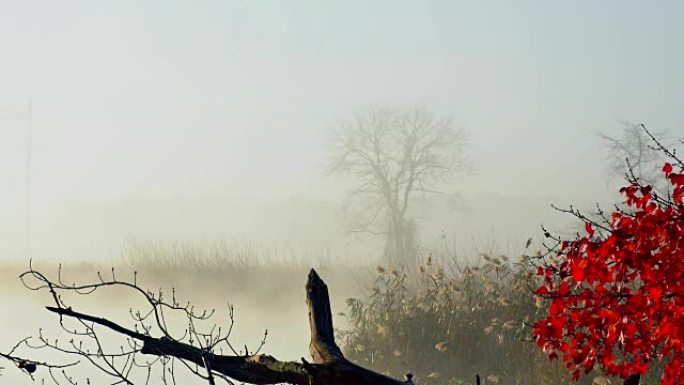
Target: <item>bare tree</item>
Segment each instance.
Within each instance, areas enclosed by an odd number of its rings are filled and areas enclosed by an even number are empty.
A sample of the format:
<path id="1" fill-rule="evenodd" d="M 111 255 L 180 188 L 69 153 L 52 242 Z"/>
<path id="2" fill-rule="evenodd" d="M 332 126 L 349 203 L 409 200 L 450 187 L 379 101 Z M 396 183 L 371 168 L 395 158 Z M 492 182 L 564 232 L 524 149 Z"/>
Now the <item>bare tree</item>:
<path id="1" fill-rule="evenodd" d="M 351 201 L 360 214 L 358 226 L 351 231 L 386 235 L 386 254 L 396 262 L 403 263 L 416 250 L 416 223 L 409 213 L 415 199 L 431 194 L 449 195 L 443 189 L 450 178 L 467 170 L 469 166 L 464 150 L 466 142 L 465 134 L 448 119 L 438 118 L 423 108 L 403 109 L 384 107 L 372 109 L 358 115 L 336 132 L 331 153 L 329 171 L 333 174 L 349 176 L 355 179 L 357 184 L 351 195 Z"/>
<path id="2" fill-rule="evenodd" d="M 327 286 L 314 270 L 309 273 L 306 290 L 311 338 L 309 347 L 311 362 L 303 358 L 300 362 L 285 362 L 260 352 L 265 340 L 265 335 L 259 346 L 251 350 L 245 346 L 243 350 L 233 346 L 229 339 L 233 325 L 232 307 L 228 324 L 223 327 L 205 323 L 211 320 L 215 311 L 196 310 L 190 303 L 180 305 L 174 293 L 167 299 L 162 292 L 152 293 L 137 284 L 135 274 L 132 280 L 118 279 L 114 271 L 107 277 L 99 273 L 96 282 L 81 284 L 63 282 L 60 273 L 53 280 L 32 267 L 20 277 L 28 289 L 46 292 L 52 299 L 53 305 L 45 308 L 56 315 L 62 331 L 62 338 L 51 339 L 41 334 L 26 345 L 34 349 L 47 349 L 65 356 L 75 357 L 79 362 L 59 366 L 18 358 L 9 353 L 1 356 L 13 361 L 23 370 L 32 375 L 43 367 L 52 383 L 73 385 L 80 382 L 63 368 L 81 363 L 89 364 L 97 370 L 99 379 L 113 384 L 178 384 L 177 373 L 183 370 L 188 371 L 196 380 L 213 385 L 220 381 L 228 383 L 318 385 L 412 385 L 412 374 L 407 374 L 406 381 L 397 380 L 359 366 L 347 360 L 335 341 L 329 296 Z M 89 295 L 106 288 L 132 292 L 146 303 L 146 309 L 130 311 L 132 325 L 128 326 L 109 319 L 75 310 L 65 302 L 65 295 Z M 118 349 L 105 340 L 112 335 L 123 339 Z M 178 328 L 179 322 L 186 324 L 185 328 Z"/>
<path id="3" fill-rule="evenodd" d="M 661 179 L 661 169 L 666 158 L 658 147 L 654 145 L 654 139 L 658 139 L 666 146 L 671 144 L 666 138 L 667 133 L 663 131 L 657 132 L 651 132 L 642 124 L 624 122 L 620 134 L 612 136 L 605 134 L 600 135 L 605 144 L 608 164 L 608 170 L 611 176 L 623 178 L 630 171 L 641 183 L 653 186 L 657 191 L 662 192 Z"/>

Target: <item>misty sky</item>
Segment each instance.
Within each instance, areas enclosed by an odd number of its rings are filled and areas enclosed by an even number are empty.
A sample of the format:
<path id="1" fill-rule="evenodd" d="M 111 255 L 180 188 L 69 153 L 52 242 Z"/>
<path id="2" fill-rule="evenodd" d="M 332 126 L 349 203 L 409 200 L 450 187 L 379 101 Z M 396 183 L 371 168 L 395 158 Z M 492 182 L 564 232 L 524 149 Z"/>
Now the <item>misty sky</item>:
<path id="1" fill-rule="evenodd" d="M 439 115 L 450 116 L 470 133 L 469 153 L 476 169 L 453 188 L 467 198 L 463 208 L 426 221 L 424 239 L 429 243 L 441 227 L 450 232 L 495 233 L 521 243 L 543 222 L 559 215 L 548 209 L 548 201 L 564 204 L 611 200 L 598 132 L 618 133 L 621 121 L 634 121 L 675 134 L 683 134 L 684 3 L 677 1 L 338 1 L 37 1 L 0 1 L 0 258 L 23 257 L 26 153 L 26 100 L 33 102 L 33 131 L 31 187 L 31 255 L 60 257 L 115 256 L 122 240 L 133 238 L 193 239 L 241 237 L 252 240 L 294 240 L 314 243 L 341 238 L 345 230 L 338 210 L 348 185 L 322 175 L 328 137 L 341 121 L 370 105 L 423 105 Z"/>

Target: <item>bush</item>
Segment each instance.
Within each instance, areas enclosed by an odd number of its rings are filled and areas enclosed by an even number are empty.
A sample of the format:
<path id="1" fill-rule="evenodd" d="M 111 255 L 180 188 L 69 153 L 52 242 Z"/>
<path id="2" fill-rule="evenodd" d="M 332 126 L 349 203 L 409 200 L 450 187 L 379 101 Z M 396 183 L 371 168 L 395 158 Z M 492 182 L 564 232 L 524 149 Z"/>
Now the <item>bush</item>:
<path id="1" fill-rule="evenodd" d="M 568 373 L 556 362 L 551 362 L 530 340 L 532 323 L 543 317 L 545 304 L 529 289 L 536 278 L 530 268 L 523 262 L 514 263 L 504 256 L 496 258 L 483 255 L 483 262 L 478 266 L 460 268 L 453 264 L 447 269 L 430 257 L 415 271 L 377 269 L 377 275 L 365 299 L 347 299 L 348 312 L 344 315 L 349 323 L 348 329 L 340 331 L 341 343 L 347 357 L 363 365 L 399 378 L 409 371 L 415 371 L 416 383 L 433 385 L 474 384 L 476 374 L 480 374 L 484 384 L 559 384 L 572 382 Z M 581 383 L 593 384 L 610 383 L 607 379 L 600 377 L 582 379 Z"/>

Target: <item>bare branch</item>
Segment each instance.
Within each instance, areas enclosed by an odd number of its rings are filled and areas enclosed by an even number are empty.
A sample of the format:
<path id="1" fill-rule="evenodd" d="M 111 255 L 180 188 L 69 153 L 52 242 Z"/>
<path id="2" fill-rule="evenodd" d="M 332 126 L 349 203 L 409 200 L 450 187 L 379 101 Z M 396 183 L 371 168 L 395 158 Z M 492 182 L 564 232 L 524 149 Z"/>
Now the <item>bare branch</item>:
<path id="1" fill-rule="evenodd" d="M 353 364 L 346 359 L 335 342 L 330 303 L 327 286 L 314 270 L 310 272 L 306 286 L 311 332 L 310 348 L 313 362 L 284 362 L 258 352 L 265 343 L 266 333 L 256 352 L 252 353 L 245 347 L 244 354 L 238 354 L 227 339 L 232 327 L 232 307 L 230 313 L 231 325 L 226 333 L 215 325 L 203 332 L 198 322 L 208 320 L 213 312 L 196 310 L 189 304 L 182 306 L 178 304 L 174 292 L 170 302 L 165 302 L 162 291 L 155 295 L 139 287 L 134 277 L 134 283 L 118 279 L 114 271 L 109 279 L 98 273 L 99 282 L 80 285 L 63 283 L 60 273 L 54 281 L 32 267 L 21 276 L 28 289 L 35 290 L 47 290 L 54 302 L 54 306 L 47 306 L 47 310 L 59 316 L 59 324 L 71 339 L 66 343 L 48 339 L 40 332 L 37 345 L 28 345 L 37 349 L 48 348 L 63 354 L 78 356 L 104 374 L 112 378 L 114 383 L 139 384 L 136 378 L 142 378 L 145 384 L 150 382 L 153 366 L 161 366 L 160 378 L 164 384 L 175 383 L 174 362 L 179 362 L 194 375 L 213 385 L 219 378 L 231 384 L 235 381 L 253 384 L 338 385 L 401 385 L 405 383 Z M 64 302 L 61 293 L 69 292 L 87 296 L 105 287 L 131 290 L 144 298 L 151 309 L 145 312 L 131 311 L 134 327 L 128 327 L 106 318 L 74 310 Z M 126 338 L 128 348 L 121 347 L 119 352 L 106 352 L 99 336 L 101 329 Z M 179 314 L 187 320 L 188 328 L 182 336 L 174 338 L 167 327 L 167 318 L 173 314 Z M 76 384 L 76 380 L 64 372 L 61 377 L 49 370 L 49 376 L 56 383 Z M 227 344 L 234 355 L 216 354 L 219 343 Z M 137 355 L 155 356 L 153 360 L 142 361 Z M 72 365 L 59 366 L 40 363 L 49 368 L 60 368 Z M 143 369 L 135 378 L 134 369 Z M 70 327 L 69 321 L 74 322 L 77 327 Z M 9 355 L 0 355 L 9 359 L 16 359 Z"/>

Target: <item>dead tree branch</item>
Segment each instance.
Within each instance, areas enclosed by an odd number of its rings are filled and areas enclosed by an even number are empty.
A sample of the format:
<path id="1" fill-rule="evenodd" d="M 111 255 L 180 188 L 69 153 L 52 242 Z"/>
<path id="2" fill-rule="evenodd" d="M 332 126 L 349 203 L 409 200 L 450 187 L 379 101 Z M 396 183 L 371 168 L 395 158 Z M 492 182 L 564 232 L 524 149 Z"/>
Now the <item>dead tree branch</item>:
<path id="1" fill-rule="evenodd" d="M 69 346 L 65 347 L 40 336 L 41 345 L 63 353 L 80 356 L 105 373 L 123 383 L 133 384 L 135 380 L 130 374 L 133 368 L 146 368 L 149 373 L 152 364 L 161 363 L 163 367 L 163 383 L 174 383 L 175 379 L 167 380 L 166 375 L 173 377 L 174 369 L 171 360 L 178 360 L 195 375 L 211 384 L 215 384 L 215 379 L 221 379 L 229 383 L 240 382 L 259 385 L 287 383 L 297 385 L 405 385 L 406 383 L 359 366 L 347 360 L 335 341 L 331 308 L 327 286 L 313 269 L 309 273 L 306 290 L 311 336 L 310 349 L 312 363 L 304 359 L 300 362 L 280 361 L 270 355 L 245 352 L 241 355 L 231 347 L 232 355 L 216 354 L 216 348 L 220 342 L 230 345 L 227 340 L 228 334 L 221 334 L 220 329 L 213 328 L 207 333 L 198 332 L 194 322 L 209 318 L 206 312 L 197 313 L 190 305 L 180 306 L 174 296 L 171 303 L 163 302 L 161 293 L 155 295 L 141 289 L 136 282 L 128 282 L 117 279 L 113 271 L 111 280 L 98 275 L 101 282 L 81 286 L 64 284 L 60 278 L 54 281 L 32 268 L 21 277 L 38 279 L 39 285 L 25 285 L 33 290 L 48 289 L 55 305 L 46 307 L 48 311 L 59 315 L 62 328 L 70 334 L 95 341 L 98 348 L 92 352 L 71 340 Z M 131 312 L 136 323 L 135 330 L 108 319 L 74 310 L 65 304 L 59 293 L 66 291 L 82 294 L 89 294 L 104 286 L 118 286 L 134 290 L 145 298 L 152 308 L 147 313 Z M 96 330 L 102 329 L 126 337 L 129 341 L 129 349 L 121 349 L 121 353 L 104 353 Z M 179 311 L 188 318 L 189 328 L 181 338 L 175 338 L 167 327 L 167 310 Z M 135 357 L 139 354 L 158 357 L 150 363 L 143 363 Z M 67 320 L 72 320 L 85 329 L 79 331 L 65 327 Z M 150 383 L 149 374 L 143 382 Z M 66 376 L 68 383 L 74 383 L 72 379 Z M 149 318 L 154 324 L 145 324 Z"/>

